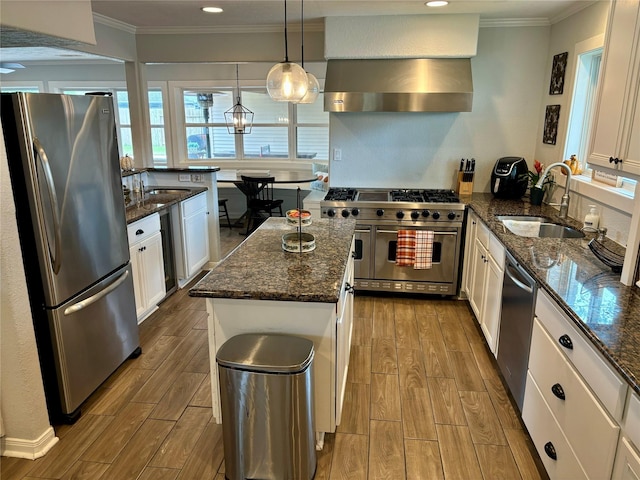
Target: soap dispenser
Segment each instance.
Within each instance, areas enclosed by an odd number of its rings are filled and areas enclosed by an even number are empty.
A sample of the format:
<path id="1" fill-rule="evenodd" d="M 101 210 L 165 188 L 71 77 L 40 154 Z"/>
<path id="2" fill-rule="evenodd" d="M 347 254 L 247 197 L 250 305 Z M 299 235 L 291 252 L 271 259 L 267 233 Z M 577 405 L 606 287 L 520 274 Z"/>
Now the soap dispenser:
<path id="1" fill-rule="evenodd" d="M 590 209 L 589 213 L 586 214 L 584 221 L 583 227 L 583 231 L 588 232 L 596 232 L 598 228 L 599 224 L 599 215 L 596 210 L 596 205 L 589 205 Z"/>

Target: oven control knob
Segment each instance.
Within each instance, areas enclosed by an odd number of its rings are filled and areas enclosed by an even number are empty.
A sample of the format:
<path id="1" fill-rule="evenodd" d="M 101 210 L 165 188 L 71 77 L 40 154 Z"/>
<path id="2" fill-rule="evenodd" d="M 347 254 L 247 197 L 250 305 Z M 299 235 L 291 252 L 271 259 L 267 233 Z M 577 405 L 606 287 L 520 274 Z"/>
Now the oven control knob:
<path id="1" fill-rule="evenodd" d="M 327 212 L 328 217 L 334 217 L 336 213 L 334 209 L 328 209 Z"/>
<path id="2" fill-rule="evenodd" d="M 429 210 L 423 210 L 422 212 L 422 216 L 426 218 L 430 216 L 430 214 L 431 214 Z"/>
<path id="3" fill-rule="evenodd" d="M 419 218 L 420 214 L 420 212 L 416 211 L 412 211 L 411 213 L 411 217 L 413 220 L 417 220 Z"/>
<path id="4" fill-rule="evenodd" d="M 377 209 L 376 214 L 377 216 L 382 217 L 384 214 L 384 210 L 382 209 Z"/>
<path id="5" fill-rule="evenodd" d="M 434 212 L 433 211 L 432 218 L 436 220 L 440 218 L 440 214 L 437 210 L 436 212 Z"/>
<path id="6" fill-rule="evenodd" d="M 341 213 L 342 217 L 347 218 L 349 215 L 350 214 L 349 210 L 345 209 L 343 209 Z"/>
<path id="7" fill-rule="evenodd" d="M 457 217 L 456 216 L 455 212 L 451 211 L 447 214 L 448 219 L 453 220 Z"/>
<path id="8" fill-rule="evenodd" d="M 351 214 L 354 216 L 357 216 L 359 214 L 359 210 L 358 208 L 354 208 L 351 210 Z"/>
<path id="9" fill-rule="evenodd" d="M 404 212 L 400 211 L 396 212 L 396 216 L 399 220 L 400 219 L 404 218 Z"/>

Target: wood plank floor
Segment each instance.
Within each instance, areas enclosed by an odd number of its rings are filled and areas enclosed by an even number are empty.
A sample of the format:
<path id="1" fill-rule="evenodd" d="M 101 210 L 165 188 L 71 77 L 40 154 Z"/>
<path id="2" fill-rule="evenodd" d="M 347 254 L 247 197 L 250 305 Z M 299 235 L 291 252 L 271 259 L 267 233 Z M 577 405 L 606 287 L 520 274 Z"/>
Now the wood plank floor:
<path id="1" fill-rule="evenodd" d="M 353 341 L 343 417 L 336 433 L 327 435 L 324 449 L 318 456 L 316 479 L 445 479 L 524 480 L 545 478 L 526 432 L 522 428 L 466 302 L 441 299 L 418 299 L 356 295 Z M 177 292 L 140 326 L 143 355 L 122 365 L 84 404 L 82 416 L 75 425 L 55 427 L 60 440 L 46 456 L 35 461 L 0 457 L 0 479 L 5 480 L 62 479 L 121 480 L 224 479 L 224 458 L 221 426 L 212 423 L 205 304 L 203 299 L 190 298 L 186 289 Z"/>

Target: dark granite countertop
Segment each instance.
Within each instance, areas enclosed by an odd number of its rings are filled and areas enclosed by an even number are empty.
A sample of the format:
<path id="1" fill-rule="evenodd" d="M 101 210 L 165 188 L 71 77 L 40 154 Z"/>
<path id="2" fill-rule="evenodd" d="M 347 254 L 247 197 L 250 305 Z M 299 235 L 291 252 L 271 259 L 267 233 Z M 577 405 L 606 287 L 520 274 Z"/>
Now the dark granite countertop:
<path id="1" fill-rule="evenodd" d="M 296 231 L 295 227 L 286 224 L 286 218 L 272 217 L 265 222 L 196 285 L 189 292 L 190 296 L 220 298 L 335 303 L 339 300 L 341 284 L 349 257 L 352 239 L 355 229 L 355 220 L 313 219 L 311 226 L 303 227 L 303 231 L 315 235 L 316 249 L 307 253 L 289 253 L 282 250 L 282 234 Z"/>
<path id="2" fill-rule="evenodd" d="M 534 238 L 517 236 L 504 228 L 494 215 L 540 215 L 549 217 L 554 222 L 581 228 L 582 224 L 572 219 L 562 219 L 557 216 L 557 210 L 547 206 L 532 206 L 525 200 L 506 200 L 496 199 L 490 194 L 474 194 L 467 205 L 480 217 L 514 257 L 536 280 L 539 286 L 545 290 L 602 353 L 636 392 L 640 394 L 640 289 L 635 286 L 626 286 L 619 282 L 620 274 L 614 273 L 594 256 L 587 244 L 593 237 L 592 233 L 581 239 Z M 610 248 L 625 251 L 620 246 L 607 239 L 605 244 Z"/>
<path id="3" fill-rule="evenodd" d="M 207 191 L 207 187 L 191 187 L 187 188 L 183 187 L 159 186 L 147 186 L 144 198 L 139 204 L 134 199 L 126 204 L 126 217 L 127 225 L 154 213 L 159 212 L 168 208 L 175 204 L 205 191 Z M 173 189 L 173 188 L 182 190 L 182 193 L 163 194 L 149 195 L 147 191 L 157 189 Z M 131 195 L 133 199 L 133 191 Z"/>

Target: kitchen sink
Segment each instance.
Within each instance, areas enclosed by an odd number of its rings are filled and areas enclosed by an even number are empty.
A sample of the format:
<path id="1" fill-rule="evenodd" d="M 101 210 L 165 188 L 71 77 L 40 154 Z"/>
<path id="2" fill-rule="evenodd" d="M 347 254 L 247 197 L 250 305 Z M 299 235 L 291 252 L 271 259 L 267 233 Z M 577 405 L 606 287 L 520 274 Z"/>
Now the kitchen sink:
<path id="1" fill-rule="evenodd" d="M 519 236 L 546 238 L 584 238 L 584 233 L 572 227 L 550 222 L 547 217 L 527 216 L 497 216 L 507 230 Z"/>
<path id="2" fill-rule="evenodd" d="M 183 194 L 188 192 L 192 189 L 186 188 L 159 188 L 157 189 L 152 189 L 146 192 L 149 195 L 155 195 L 176 194 Z"/>

